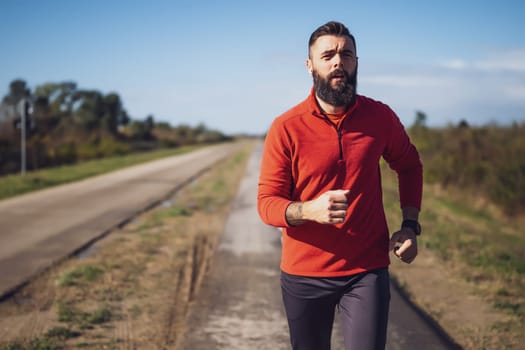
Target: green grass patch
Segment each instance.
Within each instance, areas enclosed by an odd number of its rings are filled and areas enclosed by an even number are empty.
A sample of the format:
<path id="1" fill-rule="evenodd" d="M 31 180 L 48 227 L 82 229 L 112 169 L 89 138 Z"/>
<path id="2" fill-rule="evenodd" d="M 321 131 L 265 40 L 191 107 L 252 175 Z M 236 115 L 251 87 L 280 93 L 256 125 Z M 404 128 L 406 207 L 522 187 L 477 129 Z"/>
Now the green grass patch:
<path id="1" fill-rule="evenodd" d="M 93 176 L 102 174 L 130 166 L 166 157 L 189 152 L 203 146 L 185 146 L 172 149 L 164 149 L 147 152 L 111 157 L 83 162 L 77 164 L 44 169 L 30 172 L 24 176 L 18 175 L 11 175 L 0 177 L 0 199 L 8 198 L 25 193 L 49 187 L 80 180 Z"/>
<path id="2" fill-rule="evenodd" d="M 154 216 L 155 219 L 161 220 L 165 218 L 173 217 L 186 216 L 191 216 L 193 212 L 193 210 L 189 208 L 185 205 L 174 205 L 166 209 L 155 213 Z"/>
<path id="3" fill-rule="evenodd" d="M 78 325 L 82 329 L 91 329 L 94 325 L 98 325 L 109 322 L 113 319 L 114 316 L 110 308 L 106 306 L 102 306 L 91 312 L 86 312 L 75 308 L 69 305 L 62 303 L 58 303 L 58 318 L 59 322 Z"/>
<path id="4" fill-rule="evenodd" d="M 102 324 L 111 321 L 113 315 L 110 309 L 106 307 L 103 307 L 96 310 L 91 313 L 87 313 L 86 318 L 86 322 L 93 325 Z"/>
<path id="5" fill-rule="evenodd" d="M 53 339 L 43 338 L 39 338 L 37 339 L 31 340 L 27 349 L 30 350 L 56 350 L 63 349 L 63 346 Z"/>
<path id="6" fill-rule="evenodd" d="M 494 307 L 508 312 L 509 313 L 517 315 L 521 315 L 525 313 L 525 306 L 523 303 L 517 302 L 505 301 L 499 300 L 494 303 Z"/>
<path id="7" fill-rule="evenodd" d="M 155 227 L 163 226 L 163 221 L 165 218 L 169 218 L 185 216 L 192 216 L 193 210 L 187 205 L 174 205 L 172 206 L 156 212 L 149 218 L 138 227 L 138 231 L 143 232 L 141 231 L 146 231 Z"/>
<path id="8" fill-rule="evenodd" d="M 213 192 L 218 193 L 225 191 L 226 187 L 226 184 L 224 180 L 223 179 L 219 179 L 213 183 L 213 187 L 212 188 Z"/>
<path id="9" fill-rule="evenodd" d="M 74 322 L 77 318 L 78 312 L 66 304 L 60 303 L 58 305 L 58 318 L 59 322 L 70 323 Z"/>
<path id="10" fill-rule="evenodd" d="M 58 282 L 59 286 L 72 286 L 81 284 L 85 282 L 91 282 L 97 280 L 99 276 L 103 273 L 102 269 L 95 266 L 85 265 L 72 270 L 65 273 L 59 278 Z"/>
<path id="11" fill-rule="evenodd" d="M 140 316 L 143 312 L 143 310 L 141 306 L 137 305 L 134 305 L 128 309 L 128 311 L 134 319 Z"/>
<path id="12" fill-rule="evenodd" d="M 460 216 L 467 217 L 471 219 L 478 220 L 489 220 L 487 221 L 493 220 L 492 216 L 487 212 L 481 209 L 478 209 L 467 206 L 463 203 L 459 203 L 453 200 L 445 198 L 437 198 L 435 199 L 439 204 L 439 205 Z"/>
<path id="13" fill-rule="evenodd" d="M 61 340 L 66 340 L 68 339 L 77 337 L 81 335 L 81 333 L 77 331 L 75 331 L 65 327 L 54 327 L 47 331 L 46 336 L 46 337 L 51 338 L 53 338 Z"/>
<path id="14" fill-rule="evenodd" d="M 0 345 L 0 350 L 60 350 L 64 349 L 63 342 L 52 338 L 40 337 L 32 340 L 28 342 L 12 342 L 4 345 Z"/>

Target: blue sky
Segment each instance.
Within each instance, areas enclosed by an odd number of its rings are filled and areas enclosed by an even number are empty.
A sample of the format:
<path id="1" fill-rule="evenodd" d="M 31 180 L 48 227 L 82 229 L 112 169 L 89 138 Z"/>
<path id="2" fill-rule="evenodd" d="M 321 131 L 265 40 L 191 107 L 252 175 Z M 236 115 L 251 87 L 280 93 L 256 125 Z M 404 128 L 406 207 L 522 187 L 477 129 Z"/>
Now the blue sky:
<path id="1" fill-rule="evenodd" d="M 443 126 L 463 119 L 478 125 L 494 122 L 502 124 L 525 120 L 525 2 L 505 0 L 497 1 L 338 1 L 248 1 L 156 1 L 120 0 L 60 1 L 0 0 L 0 97 L 6 95 L 11 80 L 23 78 L 32 89 L 46 82 L 75 81 L 79 88 L 119 93 L 128 112 L 133 119 L 142 119 L 151 114 L 159 121 L 167 121 L 173 125 L 201 123 L 227 133 L 264 133 L 274 118 L 306 97 L 313 83 L 305 67 L 309 34 L 329 19 L 344 22 L 356 37 L 359 60 L 358 92 L 389 104 L 407 126 L 412 125 L 417 110 L 425 112 L 430 126 Z"/>

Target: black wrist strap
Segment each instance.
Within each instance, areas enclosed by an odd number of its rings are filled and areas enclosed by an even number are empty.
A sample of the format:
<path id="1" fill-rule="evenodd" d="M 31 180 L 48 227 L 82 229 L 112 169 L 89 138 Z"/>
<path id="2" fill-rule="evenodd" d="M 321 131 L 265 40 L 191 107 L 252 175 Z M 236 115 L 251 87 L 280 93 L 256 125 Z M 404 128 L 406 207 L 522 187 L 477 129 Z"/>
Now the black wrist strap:
<path id="1" fill-rule="evenodd" d="M 410 228 L 414 231 L 416 235 L 420 235 L 421 233 L 421 227 L 418 221 L 414 220 L 406 219 L 404 220 L 403 221 L 401 226 L 402 228 L 406 227 Z"/>

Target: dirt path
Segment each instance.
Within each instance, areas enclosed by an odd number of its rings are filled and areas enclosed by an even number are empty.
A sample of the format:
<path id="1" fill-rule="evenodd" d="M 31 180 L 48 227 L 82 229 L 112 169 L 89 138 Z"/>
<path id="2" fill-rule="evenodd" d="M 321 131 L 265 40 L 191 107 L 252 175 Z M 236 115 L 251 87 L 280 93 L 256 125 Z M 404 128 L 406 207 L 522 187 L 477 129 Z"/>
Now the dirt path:
<path id="1" fill-rule="evenodd" d="M 270 350 L 289 349 L 289 345 L 286 320 L 281 306 L 279 276 L 280 238 L 278 230 L 262 224 L 255 211 L 255 205 L 260 147 L 260 143 L 248 163 L 246 172 L 241 183 L 217 251 L 211 262 L 210 271 L 206 276 L 201 290 L 195 303 L 191 308 L 186 327 L 186 335 L 176 349 L 223 349 L 238 350 L 251 349 Z"/>
<path id="2" fill-rule="evenodd" d="M 255 349 L 267 350 L 290 349 L 286 319 L 282 307 L 279 279 L 280 246 L 280 234 L 277 229 L 262 224 L 256 212 L 256 198 L 260 159 L 261 145 L 258 145 L 250 160 L 224 231 L 218 250 L 211 262 L 211 268 L 204 281 L 201 292 L 192 307 L 187 321 L 185 338 L 177 348 L 181 350 L 228 349 L 234 350 Z M 455 347 L 440 336 L 398 293 L 396 289 L 392 287 L 392 298 L 387 349 L 450 349 Z M 333 335 L 332 346 L 334 350 L 344 349 L 337 324 Z"/>

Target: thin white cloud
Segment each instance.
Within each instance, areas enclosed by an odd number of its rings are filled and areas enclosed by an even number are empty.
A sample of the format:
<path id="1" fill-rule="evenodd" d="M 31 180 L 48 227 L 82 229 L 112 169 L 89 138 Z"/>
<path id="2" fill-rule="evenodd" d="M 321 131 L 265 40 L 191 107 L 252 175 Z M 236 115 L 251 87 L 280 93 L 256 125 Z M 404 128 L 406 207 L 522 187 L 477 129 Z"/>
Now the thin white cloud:
<path id="1" fill-rule="evenodd" d="M 489 72 L 504 71 L 525 73 L 525 49 L 517 49 L 513 50 L 500 52 L 478 60 L 468 61 L 463 59 L 457 58 L 452 59 L 441 62 L 439 66 L 453 70 L 473 70 Z"/>
<path id="2" fill-rule="evenodd" d="M 442 67 L 454 70 L 462 70 L 467 68 L 468 67 L 468 63 L 465 61 L 461 59 L 453 59 L 451 60 L 445 61 L 440 64 Z"/>
<path id="3" fill-rule="evenodd" d="M 525 101 L 525 84 L 523 85 L 510 85 L 506 87 L 503 91 L 505 95 L 511 99 L 522 102 Z"/>
<path id="4" fill-rule="evenodd" d="M 399 75 L 377 75 L 365 76 L 359 79 L 360 83 L 372 85 L 380 85 L 385 86 L 406 88 L 417 87 L 437 87 L 446 85 L 447 83 L 445 80 L 437 76 L 416 74 L 416 75 L 405 74 Z"/>

